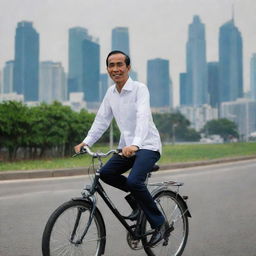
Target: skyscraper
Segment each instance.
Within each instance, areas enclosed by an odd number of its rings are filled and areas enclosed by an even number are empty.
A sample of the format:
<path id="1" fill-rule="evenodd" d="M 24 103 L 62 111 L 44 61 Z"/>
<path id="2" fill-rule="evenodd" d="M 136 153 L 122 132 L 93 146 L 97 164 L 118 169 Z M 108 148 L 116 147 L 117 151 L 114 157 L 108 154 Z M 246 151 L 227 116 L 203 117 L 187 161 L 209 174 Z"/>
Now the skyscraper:
<path id="1" fill-rule="evenodd" d="M 249 99 L 243 98 L 239 98 L 234 101 L 224 102 L 220 104 L 220 110 L 221 118 L 226 118 L 236 123 L 239 132 L 240 138 L 241 140 L 245 140 L 248 141 L 250 134 L 251 133 L 256 131 L 256 114 L 255 116 L 256 108 L 256 101 Z"/>
<path id="2" fill-rule="evenodd" d="M 251 99 L 256 100 L 256 53 L 254 53 L 251 58 L 250 63 L 250 91 Z"/>
<path id="3" fill-rule="evenodd" d="M 9 93 L 13 92 L 13 79 L 14 61 L 12 60 L 6 62 L 3 71 L 3 93 Z"/>
<path id="4" fill-rule="evenodd" d="M 118 50 L 122 51 L 128 55 L 130 55 L 129 42 L 129 32 L 127 27 L 117 27 L 112 30 L 112 50 Z"/>
<path id="5" fill-rule="evenodd" d="M 105 95 L 109 85 L 109 78 L 108 74 L 104 73 L 105 74 L 100 74 L 100 85 L 99 96 L 99 100 L 102 101 Z"/>
<path id="6" fill-rule="evenodd" d="M 117 27 L 112 30 L 112 50 L 119 50 L 125 53 L 129 56 L 130 56 L 130 51 L 129 36 L 129 32 L 128 27 Z M 136 71 L 133 69 L 133 65 L 132 68 L 129 74 L 130 76 L 133 80 L 137 80 L 138 79 L 138 75 Z"/>
<path id="7" fill-rule="evenodd" d="M 69 54 L 68 65 L 68 93 L 73 92 L 83 92 L 84 88 L 82 80 L 83 80 L 83 49 L 82 51 L 83 40 L 87 39 L 91 39 L 91 38 L 88 34 L 88 30 L 84 28 L 80 27 L 74 27 L 69 29 L 69 48 L 68 56 Z"/>
<path id="8" fill-rule="evenodd" d="M 186 46 L 187 80 L 187 85 L 188 95 L 190 95 L 188 100 L 188 104 L 194 106 L 199 106 L 208 103 L 208 96 L 207 73 L 206 52 L 205 31 L 205 27 L 203 23 L 201 23 L 199 16 L 193 16 L 193 23 L 189 25 L 188 40 Z"/>
<path id="9" fill-rule="evenodd" d="M 39 73 L 39 35 L 33 27 L 32 22 L 23 21 L 18 23 L 16 30 L 15 41 L 15 49 L 14 72 L 14 76 L 13 87 L 14 91 L 19 94 L 23 94 L 25 101 L 38 101 Z"/>
<path id="10" fill-rule="evenodd" d="M 40 63 L 40 76 L 39 97 L 40 101 L 43 101 L 47 103 L 51 103 L 56 100 L 61 102 L 66 100 L 67 98 L 67 89 L 66 76 L 64 70 L 60 62 L 45 61 Z"/>
<path id="11" fill-rule="evenodd" d="M 187 73 L 180 73 L 180 105 L 190 105 L 188 101 L 189 95 L 188 96 L 187 81 Z"/>
<path id="12" fill-rule="evenodd" d="M 149 89 L 150 95 L 150 101 L 151 107 L 155 108 L 159 108 L 166 107 L 168 108 L 172 106 L 172 100 L 171 93 L 172 95 L 171 86 L 171 82 L 169 72 L 169 61 L 164 59 L 159 58 L 155 58 L 157 59 L 148 60 L 147 65 L 147 84 Z"/>
<path id="13" fill-rule="evenodd" d="M 2 76 L 2 72 L 0 69 L 0 96 L 3 92 L 3 82 L 2 79 L 3 81 Z"/>
<path id="14" fill-rule="evenodd" d="M 234 20 L 232 19 L 220 27 L 219 34 L 219 67 L 220 77 L 219 92 L 220 102 L 233 101 L 243 96 L 243 64 L 242 62 L 243 58 L 242 49 L 243 47 L 241 34 L 237 27 L 234 24 Z"/>
<path id="15" fill-rule="evenodd" d="M 219 101 L 219 91 L 218 93 L 219 87 L 219 63 L 217 62 L 209 62 L 208 65 L 208 82 L 209 100 L 209 104 L 213 107 L 215 108 L 218 107 Z"/>
<path id="16" fill-rule="evenodd" d="M 95 39 L 84 39 L 82 45 L 82 63 L 83 75 L 82 80 L 83 86 L 83 90 L 85 97 L 86 102 L 98 102 L 99 100 L 99 94 L 100 72 L 100 46 Z"/>

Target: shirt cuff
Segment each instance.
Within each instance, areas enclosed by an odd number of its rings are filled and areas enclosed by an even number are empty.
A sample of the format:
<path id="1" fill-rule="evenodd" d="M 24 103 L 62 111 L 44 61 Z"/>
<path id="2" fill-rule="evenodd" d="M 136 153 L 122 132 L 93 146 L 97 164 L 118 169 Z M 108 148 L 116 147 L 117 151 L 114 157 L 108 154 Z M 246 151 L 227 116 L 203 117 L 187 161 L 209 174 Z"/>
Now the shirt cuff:
<path id="1" fill-rule="evenodd" d="M 94 144 L 94 140 L 92 138 L 88 137 L 87 137 L 83 140 L 83 144 L 84 143 L 90 147 Z"/>
<path id="2" fill-rule="evenodd" d="M 142 145 L 141 144 L 141 138 L 139 137 L 135 137 L 133 140 L 132 144 L 130 144 L 136 146 L 140 149 Z"/>

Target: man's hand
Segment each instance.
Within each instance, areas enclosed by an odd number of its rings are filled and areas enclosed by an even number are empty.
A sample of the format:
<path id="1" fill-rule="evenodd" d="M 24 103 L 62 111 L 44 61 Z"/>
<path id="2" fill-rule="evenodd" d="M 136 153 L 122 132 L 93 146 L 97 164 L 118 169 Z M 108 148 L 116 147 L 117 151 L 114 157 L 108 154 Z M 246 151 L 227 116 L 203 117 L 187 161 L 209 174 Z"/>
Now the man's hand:
<path id="1" fill-rule="evenodd" d="M 139 148 L 137 146 L 133 145 L 129 146 L 127 146 L 122 149 L 122 152 L 123 156 L 128 157 L 130 157 L 134 155 L 136 151 L 138 151 Z"/>
<path id="2" fill-rule="evenodd" d="M 82 147 L 87 146 L 86 144 L 82 142 L 82 143 L 79 144 L 74 147 L 74 151 L 77 153 L 79 153 L 80 152 Z"/>

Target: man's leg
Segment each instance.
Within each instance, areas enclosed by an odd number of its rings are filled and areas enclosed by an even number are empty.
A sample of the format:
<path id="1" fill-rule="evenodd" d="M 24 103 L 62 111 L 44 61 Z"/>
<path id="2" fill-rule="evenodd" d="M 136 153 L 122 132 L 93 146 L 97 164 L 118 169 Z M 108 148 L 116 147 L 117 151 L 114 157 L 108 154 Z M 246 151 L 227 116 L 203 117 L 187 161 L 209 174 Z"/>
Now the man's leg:
<path id="1" fill-rule="evenodd" d="M 104 182 L 108 184 L 124 191 L 128 193 L 129 189 L 127 186 L 127 178 L 123 175 L 122 174 L 129 170 L 132 166 L 134 162 L 135 158 L 135 156 L 130 158 L 126 158 L 119 155 L 113 155 L 103 167 L 101 168 L 100 173 L 100 177 Z"/>
<path id="2" fill-rule="evenodd" d="M 128 189 L 132 194 L 144 212 L 152 228 L 156 228 L 163 224 L 165 219 L 164 217 L 157 207 L 157 206 L 147 188 L 145 184 L 146 177 L 148 172 L 152 169 L 155 163 L 160 157 L 159 152 L 148 150 L 142 149 L 136 152 L 136 157 L 131 171 L 126 182 Z"/>

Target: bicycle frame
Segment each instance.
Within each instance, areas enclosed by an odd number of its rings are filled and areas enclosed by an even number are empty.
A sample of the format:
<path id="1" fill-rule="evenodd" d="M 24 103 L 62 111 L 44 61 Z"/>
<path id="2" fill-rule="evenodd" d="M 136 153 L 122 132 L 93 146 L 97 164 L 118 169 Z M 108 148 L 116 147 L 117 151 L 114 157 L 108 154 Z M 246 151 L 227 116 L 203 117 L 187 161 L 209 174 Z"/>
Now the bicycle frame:
<path id="1" fill-rule="evenodd" d="M 97 169 L 92 185 L 93 186 L 87 186 L 83 191 L 82 193 L 83 197 L 81 198 L 73 198 L 73 200 L 83 200 L 85 199 L 90 202 L 92 206 L 92 210 L 91 215 L 89 219 L 88 226 L 91 223 L 96 206 L 97 202 L 94 194 L 97 192 L 115 216 L 125 228 L 134 238 L 135 239 L 140 239 L 145 236 L 149 235 L 153 233 L 153 230 L 144 234 L 140 234 L 138 233 L 139 227 L 136 226 L 135 231 L 131 228 L 135 226 L 133 225 L 129 225 L 128 223 L 121 214 L 118 210 L 105 191 L 99 180 L 100 173 L 99 169 Z M 82 240 L 84 236 L 85 236 L 88 229 L 88 227 L 86 227 L 81 239 Z M 138 223 L 142 222 L 140 221 L 142 217 L 142 212 L 141 212 Z"/>

